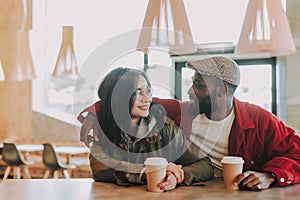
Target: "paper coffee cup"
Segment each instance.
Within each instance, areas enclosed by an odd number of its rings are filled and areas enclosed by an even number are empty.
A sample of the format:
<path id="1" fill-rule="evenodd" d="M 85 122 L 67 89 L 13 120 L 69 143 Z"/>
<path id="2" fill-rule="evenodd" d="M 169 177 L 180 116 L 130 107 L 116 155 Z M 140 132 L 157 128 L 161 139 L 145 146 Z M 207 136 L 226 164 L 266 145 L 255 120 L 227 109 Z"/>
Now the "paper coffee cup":
<path id="1" fill-rule="evenodd" d="M 239 189 L 238 185 L 236 185 L 234 184 L 234 180 L 237 176 L 237 175 L 241 174 L 243 169 L 243 165 L 244 161 L 242 157 L 230 156 L 225 156 L 221 161 L 221 162 L 223 166 L 223 173 L 224 185 L 226 189 Z"/>
<path id="2" fill-rule="evenodd" d="M 164 191 L 160 189 L 159 184 L 165 180 L 166 172 L 166 168 L 168 163 L 166 159 L 161 157 L 150 157 L 152 158 L 147 158 L 145 162 L 143 163 L 147 166 L 146 167 L 147 187 L 149 192 L 162 192 Z"/>

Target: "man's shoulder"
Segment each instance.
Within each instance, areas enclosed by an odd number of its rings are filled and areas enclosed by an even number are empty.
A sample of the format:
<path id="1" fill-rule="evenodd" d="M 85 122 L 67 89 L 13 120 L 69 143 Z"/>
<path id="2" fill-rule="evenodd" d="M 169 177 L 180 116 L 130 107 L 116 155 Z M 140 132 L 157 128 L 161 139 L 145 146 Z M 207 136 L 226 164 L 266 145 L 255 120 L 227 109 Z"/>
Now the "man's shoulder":
<path id="1" fill-rule="evenodd" d="M 235 108 L 239 108 L 237 109 L 243 108 L 249 110 L 247 111 L 256 112 L 263 112 L 270 113 L 269 111 L 262 107 L 256 104 L 248 102 L 240 101 L 242 100 L 235 99 Z"/>
<path id="2" fill-rule="evenodd" d="M 256 104 L 251 103 L 249 102 L 245 102 L 235 99 L 234 107 L 236 111 L 234 111 L 240 113 L 240 115 L 245 116 L 246 114 L 251 118 L 256 117 L 254 118 L 259 118 L 264 120 L 269 119 L 277 119 L 277 117 L 272 113 L 266 109 Z"/>

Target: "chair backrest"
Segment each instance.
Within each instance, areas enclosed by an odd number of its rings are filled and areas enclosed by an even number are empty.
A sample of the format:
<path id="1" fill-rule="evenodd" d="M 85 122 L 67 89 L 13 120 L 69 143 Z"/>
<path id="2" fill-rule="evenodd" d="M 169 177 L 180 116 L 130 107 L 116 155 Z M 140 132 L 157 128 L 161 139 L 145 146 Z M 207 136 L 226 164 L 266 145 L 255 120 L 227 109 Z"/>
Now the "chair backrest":
<path id="1" fill-rule="evenodd" d="M 60 167 L 58 160 L 57 154 L 56 153 L 52 144 L 48 143 L 44 143 L 43 146 L 43 162 L 45 166 L 53 170 L 59 169 Z"/>
<path id="2" fill-rule="evenodd" d="M 3 161 L 5 161 L 8 165 L 13 166 L 17 166 L 25 164 L 24 162 L 21 154 L 16 147 L 17 146 L 13 143 L 4 143 L 2 153 L 2 157 Z"/>

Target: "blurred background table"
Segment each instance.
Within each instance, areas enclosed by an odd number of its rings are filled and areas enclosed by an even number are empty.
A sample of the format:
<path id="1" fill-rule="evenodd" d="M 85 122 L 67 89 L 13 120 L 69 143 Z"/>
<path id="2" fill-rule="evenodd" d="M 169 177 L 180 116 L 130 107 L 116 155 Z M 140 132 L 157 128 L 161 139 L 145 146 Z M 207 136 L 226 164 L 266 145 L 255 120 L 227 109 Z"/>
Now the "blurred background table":
<path id="1" fill-rule="evenodd" d="M 74 146 L 60 146 L 55 148 L 56 153 L 61 154 L 67 155 L 66 156 L 66 164 L 70 164 L 70 160 L 71 156 L 76 155 L 82 154 L 86 154 L 90 152 L 89 151 L 86 147 Z"/>
<path id="2" fill-rule="evenodd" d="M 28 160 L 30 155 L 30 153 L 35 152 L 41 152 L 43 149 L 43 145 L 39 144 L 16 144 L 17 149 L 21 152 L 23 153 L 25 160 Z"/>

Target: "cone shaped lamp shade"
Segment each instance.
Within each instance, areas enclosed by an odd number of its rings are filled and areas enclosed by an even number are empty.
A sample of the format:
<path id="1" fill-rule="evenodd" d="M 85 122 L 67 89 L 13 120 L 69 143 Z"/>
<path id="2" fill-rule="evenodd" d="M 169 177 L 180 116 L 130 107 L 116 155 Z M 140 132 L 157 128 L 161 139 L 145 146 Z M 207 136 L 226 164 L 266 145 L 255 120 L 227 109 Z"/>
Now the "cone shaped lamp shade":
<path id="1" fill-rule="evenodd" d="M 294 53 L 296 51 L 293 39 L 286 14 L 282 6 L 281 0 L 249 0 L 247 9 L 240 37 L 237 45 L 235 51 L 236 54 L 244 55 L 247 54 L 263 54 L 270 57 L 279 56 L 283 56 Z"/>
<path id="2" fill-rule="evenodd" d="M 73 26 L 63 26 L 62 29 L 62 41 L 58 56 L 56 62 L 55 68 L 52 75 L 57 78 L 60 77 L 69 78 L 73 79 L 77 77 L 78 71 L 78 66 L 73 44 Z"/>
<path id="3" fill-rule="evenodd" d="M 17 35 L 16 44 L 16 53 L 12 67 L 11 72 L 8 76 L 4 77 L 9 80 L 18 81 L 31 80 L 37 77 L 36 76 L 36 75 L 34 66 L 31 52 L 29 42 L 29 30 L 24 30 L 22 31 L 18 31 L 16 37 Z"/>
<path id="4" fill-rule="evenodd" d="M 150 47 L 165 46 L 169 47 L 169 52 L 171 55 L 178 54 L 189 54 L 198 51 L 194 43 L 189 25 L 188 19 L 186 14 L 184 5 L 183 0 L 149 0 L 149 1 L 138 43 L 137 50 L 143 51 L 144 53 L 148 53 L 148 48 Z"/>

